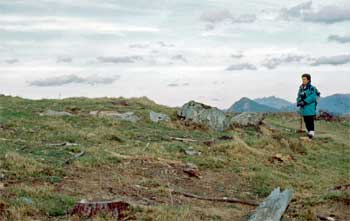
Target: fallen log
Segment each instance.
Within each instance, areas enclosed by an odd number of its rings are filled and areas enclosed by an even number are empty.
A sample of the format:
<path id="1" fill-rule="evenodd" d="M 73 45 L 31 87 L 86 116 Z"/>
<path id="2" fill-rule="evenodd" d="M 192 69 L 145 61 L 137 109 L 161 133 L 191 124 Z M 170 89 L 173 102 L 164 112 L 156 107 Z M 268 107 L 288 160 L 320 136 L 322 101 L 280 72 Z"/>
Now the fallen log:
<path id="1" fill-rule="evenodd" d="M 49 146 L 53 146 L 51 147 L 60 146 L 78 146 L 78 144 L 76 143 L 65 142 L 61 143 L 51 143 L 46 145 Z"/>
<path id="2" fill-rule="evenodd" d="M 184 142 L 195 142 L 198 141 L 193 139 L 187 138 L 173 137 L 169 137 L 170 139 L 175 140 L 181 141 Z"/>
<path id="3" fill-rule="evenodd" d="M 178 194 L 180 194 L 186 197 L 198 199 L 203 200 L 220 202 L 237 203 L 253 206 L 255 206 L 259 205 L 257 202 L 248 200 L 243 200 L 235 198 L 219 197 L 209 197 L 201 196 L 190 193 L 180 191 L 176 190 L 171 190 L 171 192 Z"/>
<path id="4" fill-rule="evenodd" d="M 319 220 L 330 221 L 335 221 L 335 219 L 333 217 L 321 215 L 317 215 L 317 218 L 321 219 Z"/>

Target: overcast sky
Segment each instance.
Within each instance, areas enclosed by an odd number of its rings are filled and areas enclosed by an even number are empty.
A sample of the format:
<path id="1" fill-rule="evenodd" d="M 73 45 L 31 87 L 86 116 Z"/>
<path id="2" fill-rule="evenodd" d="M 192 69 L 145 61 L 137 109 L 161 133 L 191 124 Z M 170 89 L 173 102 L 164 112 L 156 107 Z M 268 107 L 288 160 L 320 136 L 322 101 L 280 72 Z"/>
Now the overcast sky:
<path id="1" fill-rule="evenodd" d="M 171 106 L 180 106 L 191 99 L 221 108 L 227 108 L 241 97 L 255 98 L 274 95 L 291 101 L 295 100 L 301 74 L 305 72 L 312 74 L 312 82 L 321 92 L 323 96 L 339 93 L 350 93 L 350 0 L 323 0 L 313 1 L 287 0 L 283 1 L 271 0 L 252 0 L 248 1 L 228 0 L 53 0 L 0 0 L 0 93 L 36 99 L 79 96 L 96 97 L 133 97 L 146 96 L 159 103 Z"/>

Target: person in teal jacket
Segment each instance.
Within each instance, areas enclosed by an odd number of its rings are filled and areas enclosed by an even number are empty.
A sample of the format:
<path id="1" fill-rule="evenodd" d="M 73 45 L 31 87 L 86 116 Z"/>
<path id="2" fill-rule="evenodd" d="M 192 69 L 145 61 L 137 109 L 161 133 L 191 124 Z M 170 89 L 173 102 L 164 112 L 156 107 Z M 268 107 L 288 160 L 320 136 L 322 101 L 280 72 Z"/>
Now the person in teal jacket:
<path id="1" fill-rule="evenodd" d="M 316 87 L 312 85 L 311 84 L 311 78 L 310 74 L 303 74 L 302 77 L 302 84 L 299 88 L 297 96 L 297 105 L 299 108 L 299 113 L 303 116 L 306 127 L 308 131 L 308 137 L 312 139 L 315 135 L 314 128 L 314 122 L 316 114 L 316 110 L 317 100 L 319 93 Z"/>

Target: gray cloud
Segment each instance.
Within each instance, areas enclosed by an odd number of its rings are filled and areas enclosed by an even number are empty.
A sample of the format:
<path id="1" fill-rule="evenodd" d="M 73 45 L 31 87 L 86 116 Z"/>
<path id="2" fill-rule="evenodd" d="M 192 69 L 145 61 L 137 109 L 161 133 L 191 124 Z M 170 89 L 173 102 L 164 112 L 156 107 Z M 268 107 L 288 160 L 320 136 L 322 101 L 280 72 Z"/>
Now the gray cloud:
<path id="1" fill-rule="evenodd" d="M 160 46 L 165 47 L 175 47 L 175 45 L 173 44 L 168 44 L 162 41 L 159 41 L 157 42 Z"/>
<path id="2" fill-rule="evenodd" d="M 230 11 L 226 9 L 222 10 L 211 10 L 203 12 L 200 17 L 200 20 L 207 22 L 214 23 L 220 22 L 226 19 L 231 19 L 232 17 L 232 15 Z"/>
<path id="3" fill-rule="evenodd" d="M 235 17 L 232 18 L 232 23 L 252 23 L 257 19 L 256 16 L 256 15 L 249 14 L 246 14 L 242 15 Z"/>
<path id="4" fill-rule="evenodd" d="M 58 57 L 56 61 L 56 63 L 71 63 L 72 62 L 72 58 L 70 57 Z"/>
<path id="5" fill-rule="evenodd" d="M 231 65 L 226 68 L 227 71 L 245 70 L 255 70 L 257 69 L 256 66 L 248 63 L 242 63 L 238 64 L 235 64 Z"/>
<path id="6" fill-rule="evenodd" d="M 251 23 L 255 21 L 256 20 L 256 16 L 252 14 L 248 14 L 238 15 L 237 16 L 233 15 L 230 11 L 226 9 L 221 9 L 223 10 L 213 10 L 205 11 L 201 14 L 200 19 L 202 21 L 212 23 L 219 23 L 226 20 L 231 22 L 234 23 Z M 208 25 L 207 24 L 206 29 L 210 30 L 213 29 L 213 26 Z"/>
<path id="7" fill-rule="evenodd" d="M 10 64 L 14 64 L 19 62 L 19 60 L 17 59 L 8 59 L 4 60 L 5 63 Z"/>
<path id="8" fill-rule="evenodd" d="M 350 43 L 350 36 L 343 36 L 335 35 L 331 35 L 328 37 L 328 41 L 332 41 L 340 43 Z"/>
<path id="9" fill-rule="evenodd" d="M 140 56 L 128 56 L 112 57 L 107 57 L 99 56 L 101 57 L 97 57 L 97 60 L 102 63 L 134 63 L 136 61 L 144 59 Z"/>
<path id="10" fill-rule="evenodd" d="M 285 63 L 297 62 L 301 61 L 304 57 L 299 55 L 287 54 L 288 55 L 283 55 L 280 57 L 276 57 L 265 59 L 265 61 L 261 64 L 265 67 L 269 69 L 274 69 L 278 66 Z"/>
<path id="11" fill-rule="evenodd" d="M 231 57 L 234 58 L 239 59 L 243 57 L 243 54 L 240 52 L 235 53 L 231 54 Z"/>
<path id="12" fill-rule="evenodd" d="M 331 5 L 325 6 L 315 11 L 312 7 L 312 1 L 307 1 L 309 2 L 302 3 L 290 8 L 283 8 L 281 11 L 281 17 L 285 19 L 295 18 L 299 18 L 307 22 L 323 23 L 330 24 L 345 21 L 350 21 L 350 8 L 343 8 L 335 5 Z"/>
<path id="13" fill-rule="evenodd" d="M 185 82 L 181 84 L 177 83 L 170 83 L 166 86 L 170 87 L 174 87 L 185 86 L 189 86 L 189 83 L 187 82 Z"/>
<path id="14" fill-rule="evenodd" d="M 120 79 L 120 75 L 116 75 L 109 77 L 104 77 L 96 75 L 91 75 L 83 77 L 82 77 L 72 74 L 68 75 L 65 75 L 46 78 L 47 79 L 36 80 L 29 82 L 29 85 L 32 86 L 44 87 L 53 86 L 60 86 L 72 83 L 84 84 L 88 84 L 92 85 L 97 84 L 110 84 L 119 79 Z"/>
<path id="15" fill-rule="evenodd" d="M 184 62 L 187 63 L 187 59 L 182 55 L 180 54 L 178 54 L 171 57 L 172 60 L 179 60 Z"/>
<path id="16" fill-rule="evenodd" d="M 318 58 L 314 59 L 314 60 L 311 64 L 312 66 L 327 65 L 341 65 L 345 64 L 350 63 L 350 54 L 346 54 L 342 55 L 331 56 L 327 57 L 325 56 Z"/>
<path id="17" fill-rule="evenodd" d="M 301 17 L 305 11 L 307 11 L 311 10 L 312 5 L 312 1 L 307 1 L 309 2 L 302 3 L 290 8 L 283 8 L 281 11 L 281 16 L 286 19 Z"/>
<path id="18" fill-rule="evenodd" d="M 178 87 L 180 85 L 177 83 L 171 83 L 167 85 L 170 87 Z"/>
<path id="19" fill-rule="evenodd" d="M 147 48 L 150 46 L 147 44 L 131 44 L 130 43 L 129 48 Z"/>
<path id="20" fill-rule="evenodd" d="M 319 11 L 306 13 L 303 18 L 306 21 L 322 23 L 333 23 L 345 21 L 349 21 L 350 19 L 350 8 L 343 8 L 336 6 L 327 6 L 325 7 L 320 9 Z"/>

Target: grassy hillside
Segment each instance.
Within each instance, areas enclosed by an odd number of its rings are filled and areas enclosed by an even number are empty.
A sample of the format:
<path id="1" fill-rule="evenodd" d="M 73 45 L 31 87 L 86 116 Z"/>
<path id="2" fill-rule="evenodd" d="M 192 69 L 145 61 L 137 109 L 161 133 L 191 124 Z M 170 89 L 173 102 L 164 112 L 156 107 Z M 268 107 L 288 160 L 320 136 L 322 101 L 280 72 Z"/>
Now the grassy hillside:
<path id="1" fill-rule="evenodd" d="M 350 124 L 346 117 L 336 122 L 316 121 L 316 138 L 312 141 L 303 141 L 295 131 L 299 126 L 299 117 L 293 114 L 279 113 L 269 114 L 266 119 L 266 125 L 259 128 L 236 128 L 223 132 L 215 132 L 201 125 L 184 123 L 176 118 L 176 109 L 156 104 L 145 97 L 127 99 L 121 98 L 100 98 L 96 99 L 74 98 L 59 100 L 29 100 L 16 97 L 0 96 L 0 220 L 84 220 L 78 217 L 66 214 L 80 199 L 93 200 L 103 200 L 120 199 L 133 203 L 135 209 L 129 212 L 131 219 L 142 220 L 246 220 L 249 214 L 254 212 L 255 207 L 238 204 L 205 201 L 186 197 L 169 191 L 175 189 L 200 195 L 219 197 L 234 197 L 261 202 L 275 187 L 293 188 L 295 194 L 286 214 L 286 220 L 315 220 L 315 214 L 334 214 L 338 220 L 345 220 L 350 217 L 350 190 L 330 190 L 336 186 L 350 183 L 350 140 L 349 136 Z M 88 112 L 97 110 L 112 110 L 121 112 L 132 111 L 143 118 L 135 123 L 91 116 Z M 201 179 L 189 176 L 180 169 L 168 164 L 169 160 L 197 165 L 202 175 Z M 155 123 L 149 120 L 149 114 L 151 110 L 168 114 L 172 121 Z M 74 116 L 51 117 L 38 115 L 48 109 L 72 112 Z M 192 138 L 194 142 L 185 142 L 169 139 L 171 137 Z M 83 150 L 85 154 L 67 164 L 66 161 Z M 94 220 L 112 220 L 108 214 L 96 216 Z M 73 146 L 59 146 L 51 145 L 64 142 L 77 143 Z M 200 155 L 188 155 L 185 150 L 192 149 L 201 153 Z M 125 100 L 129 103 L 125 106 L 112 103 Z M 219 139 L 225 135 L 233 139 Z"/>

